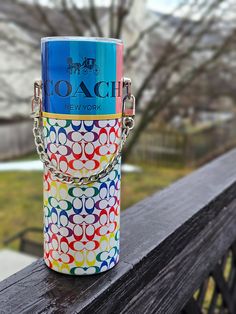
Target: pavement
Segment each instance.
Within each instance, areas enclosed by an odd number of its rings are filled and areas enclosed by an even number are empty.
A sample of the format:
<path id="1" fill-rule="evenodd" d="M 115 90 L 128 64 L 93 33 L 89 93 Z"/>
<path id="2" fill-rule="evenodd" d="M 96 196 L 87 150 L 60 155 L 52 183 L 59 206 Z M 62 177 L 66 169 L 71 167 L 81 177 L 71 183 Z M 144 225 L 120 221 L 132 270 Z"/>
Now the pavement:
<path id="1" fill-rule="evenodd" d="M 0 251 L 0 281 L 4 280 L 5 279 L 24 268 L 29 265 L 33 262 L 37 260 L 37 258 L 27 254 L 22 253 L 8 249 L 3 249 L 1 250 Z"/>

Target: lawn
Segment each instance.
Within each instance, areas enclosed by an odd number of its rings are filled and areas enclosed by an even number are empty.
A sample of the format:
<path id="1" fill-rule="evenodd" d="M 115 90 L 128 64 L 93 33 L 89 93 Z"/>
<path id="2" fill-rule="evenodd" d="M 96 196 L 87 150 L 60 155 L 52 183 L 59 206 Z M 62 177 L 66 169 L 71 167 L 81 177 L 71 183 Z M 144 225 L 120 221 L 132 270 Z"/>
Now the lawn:
<path id="1" fill-rule="evenodd" d="M 22 172 L 0 172 L 0 199 L 1 203 L 0 210 L 0 246 L 2 245 L 2 241 L 17 232 L 27 227 L 42 226 L 42 218 L 43 214 L 42 209 L 42 172 Z M 167 186 L 174 181 L 190 172 L 192 169 L 175 169 L 152 166 L 142 165 L 142 173 L 124 173 L 122 176 L 122 210 L 123 210 L 154 192 Z M 10 247 L 17 248 L 18 243 L 13 243 Z"/>

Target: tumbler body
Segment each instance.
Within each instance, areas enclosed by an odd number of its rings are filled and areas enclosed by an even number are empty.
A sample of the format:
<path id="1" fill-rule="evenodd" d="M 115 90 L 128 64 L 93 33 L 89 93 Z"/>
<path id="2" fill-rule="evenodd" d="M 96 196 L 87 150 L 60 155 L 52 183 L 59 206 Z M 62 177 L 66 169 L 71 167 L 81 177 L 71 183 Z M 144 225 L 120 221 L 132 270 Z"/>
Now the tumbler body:
<path id="1" fill-rule="evenodd" d="M 120 40 L 76 37 L 54 37 L 42 39 L 42 67 L 43 125 L 45 149 L 52 163 L 63 172 L 78 177 L 91 175 L 103 169 L 111 160 L 117 151 L 121 135 L 123 56 L 123 44 Z M 44 259 L 47 266 L 56 271 L 68 274 L 77 275 L 100 273 L 109 269 L 116 265 L 119 259 L 120 198 L 120 162 L 102 179 L 94 183 L 80 186 L 75 184 L 61 183 L 45 166 L 44 173 Z"/>

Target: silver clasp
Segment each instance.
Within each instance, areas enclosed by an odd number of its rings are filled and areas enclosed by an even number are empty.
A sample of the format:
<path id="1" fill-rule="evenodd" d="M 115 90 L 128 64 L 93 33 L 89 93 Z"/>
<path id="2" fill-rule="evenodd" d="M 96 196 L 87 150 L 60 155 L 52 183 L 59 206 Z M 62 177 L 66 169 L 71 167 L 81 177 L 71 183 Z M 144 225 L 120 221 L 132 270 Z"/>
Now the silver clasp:
<path id="1" fill-rule="evenodd" d="M 123 80 L 123 87 L 126 88 L 126 93 L 128 97 L 129 98 L 130 98 L 132 94 L 131 89 L 131 79 L 126 77 L 124 77 Z"/>
<path id="2" fill-rule="evenodd" d="M 41 97 L 42 81 L 40 80 L 38 80 L 34 82 L 34 96 L 32 97 L 31 106 L 32 111 L 31 112 L 31 118 L 40 117 L 41 113 L 42 100 Z"/>
<path id="3" fill-rule="evenodd" d="M 123 116 L 127 117 L 134 117 L 135 115 L 135 98 L 133 94 L 132 95 L 131 83 L 131 79 L 125 77 L 123 80 L 123 88 L 126 88 L 126 94 L 123 99 L 123 109 L 122 107 Z"/>

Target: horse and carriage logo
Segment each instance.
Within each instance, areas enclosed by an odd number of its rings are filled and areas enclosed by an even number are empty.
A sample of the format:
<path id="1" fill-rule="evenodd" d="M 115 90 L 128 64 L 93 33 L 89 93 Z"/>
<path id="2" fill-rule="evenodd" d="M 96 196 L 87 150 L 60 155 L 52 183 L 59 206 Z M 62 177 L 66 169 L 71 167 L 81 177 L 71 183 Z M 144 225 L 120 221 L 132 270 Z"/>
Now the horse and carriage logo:
<path id="1" fill-rule="evenodd" d="M 78 62 L 73 62 L 73 60 L 70 56 L 67 60 L 68 65 L 67 69 L 70 74 L 79 74 L 84 73 L 82 74 L 94 73 L 97 75 L 99 72 L 98 66 L 96 64 L 96 59 L 94 58 L 90 58 L 84 57 L 82 63 Z"/>

